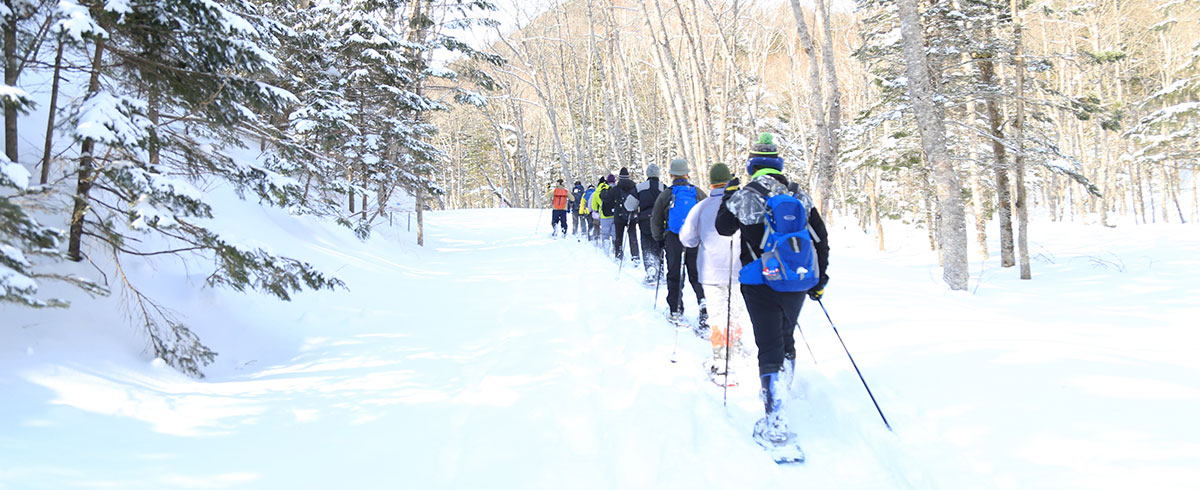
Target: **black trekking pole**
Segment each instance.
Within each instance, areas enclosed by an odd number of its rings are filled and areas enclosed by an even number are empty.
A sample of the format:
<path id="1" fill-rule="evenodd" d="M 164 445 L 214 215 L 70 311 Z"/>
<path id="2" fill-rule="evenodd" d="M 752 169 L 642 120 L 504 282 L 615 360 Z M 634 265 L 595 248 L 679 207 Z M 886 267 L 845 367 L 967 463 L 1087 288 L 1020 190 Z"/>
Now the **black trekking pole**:
<path id="1" fill-rule="evenodd" d="M 884 415 L 861 373 L 858 367 L 836 328 L 823 304 L 820 299 L 817 299 L 818 304 L 820 305 L 832 328 L 842 344 L 851 362 L 877 410 L 888 430 L 894 432 Z"/>
<path id="2" fill-rule="evenodd" d="M 657 249 L 656 260 L 657 263 L 655 269 L 656 278 L 655 283 L 655 297 L 653 306 L 656 308 L 659 291 L 660 282 L 664 275 L 664 271 L 661 269 L 665 266 L 665 261 L 662 248 L 661 247 Z"/>
<path id="3" fill-rule="evenodd" d="M 619 263 L 618 270 L 617 278 L 619 279 L 623 266 L 624 261 L 623 259 L 623 255 L 618 255 L 617 258 Z"/>

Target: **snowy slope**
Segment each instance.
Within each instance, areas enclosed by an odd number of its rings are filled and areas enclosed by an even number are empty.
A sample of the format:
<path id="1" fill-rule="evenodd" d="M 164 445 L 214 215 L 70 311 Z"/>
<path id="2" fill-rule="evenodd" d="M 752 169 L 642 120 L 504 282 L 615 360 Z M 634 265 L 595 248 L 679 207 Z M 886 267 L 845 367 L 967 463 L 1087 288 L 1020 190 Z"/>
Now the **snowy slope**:
<path id="1" fill-rule="evenodd" d="M 729 392 L 729 407 L 699 369 L 709 345 L 684 331 L 678 338 L 677 364 L 669 362 L 676 333 L 653 307 L 654 291 L 639 285 L 640 270 L 617 265 L 587 244 L 546 238 L 548 215 L 535 210 L 479 210 L 427 214 L 426 248 L 415 248 L 411 233 L 391 228 L 365 244 L 332 225 L 241 204 L 243 211 L 222 233 L 272 229 L 271 251 L 307 260 L 347 281 L 348 291 L 301 294 L 290 304 L 261 295 L 200 288 L 206 269 L 169 258 L 130 273 L 190 322 L 220 357 L 204 381 L 191 380 L 146 357 L 136 330 L 124 324 L 117 299 L 81 299 L 68 311 L 31 312 L 0 305 L 0 489 L 325 488 L 764 488 L 1190 488 L 1200 475 L 1200 361 L 1194 353 L 1200 312 L 1200 233 L 1195 226 L 1084 227 L 1046 222 L 1034 225 L 1034 281 L 1018 281 L 1014 270 L 973 264 L 971 293 L 948 293 L 921 234 L 889 229 L 893 251 L 876 252 L 873 238 L 835 226 L 827 308 L 896 432 L 887 432 L 817 304 L 807 304 L 800 322 L 814 356 L 798 345 L 800 375 L 791 414 L 810 458 L 802 467 L 776 467 L 747 436 L 761 410 L 751 376 Z"/>

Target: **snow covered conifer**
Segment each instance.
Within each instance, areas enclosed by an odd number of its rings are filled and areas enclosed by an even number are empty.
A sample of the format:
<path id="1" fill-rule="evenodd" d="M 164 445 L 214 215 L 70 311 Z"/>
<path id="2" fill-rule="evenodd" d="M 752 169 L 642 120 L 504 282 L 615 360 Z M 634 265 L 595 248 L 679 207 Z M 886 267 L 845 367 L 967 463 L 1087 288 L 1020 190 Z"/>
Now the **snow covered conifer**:
<path id="1" fill-rule="evenodd" d="M 13 302 L 32 307 L 64 307 L 68 304 L 60 299 L 41 299 L 38 293 L 39 288 L 38 279 L 45 278 L 67 281 L 93 294 L 107 294 L 107 288 L 86 279 L 75 276 L 65 276 L 38 271 L 37 257 L 42 257 L 57 260 L 62 258 L 60 244 L 64 234 L 60 231 L 44 226 L 29 214 L 22 202 L 35 199 L 36 195 L 44 193 L 44 189 L 29 187 L 30 174 L 22 165 L 9 161 L 5 155 L 0 154 L 0 302 Z"/>
<path id="2" fill-rule="evenodd" d="M 342 193 L 348 214 L 342 217 L 364 235 L 369 232 L 370 221 L 386 213 L 387 203 L 398 187 L 414 195 L 441 195 L 442 191 L 433 178 L 434 162 L 442 157 L 442 152 L 430 141 L 437 127 L 427 122 L 427 112 L 446 109 L 446 104 L 427 95 L 427 81 L 434 78 L 455 79 L 457 73 L 430 67 L 429 59 L 436 48 L 462 52 L 473 58 L 497 64 L 499 59 L 474 50 L 451 36 L 433 30 L 432 9 L 461 9 L 462 18 L 456 25 L 470 25 L 469 10 L 493 8 L 489 2 L 475 1 L 449 6 L 435 6 L 421 2 L 395 4 L 369 0 L 319 1 L 310 8 L 293 12 L 287 17 L 297 34 L 295 43 L 285 48 L 284 63 L 294 75 L 288 82 L 301 101 L 289 115 L 289 125 L 297 138 L 317 145 L 329 157 L 305 169 L 306 181 L 315 176 L 324 191 Z M 478 98 L 458 88 L 454 98 L 460 102 L 481 102 Z M 473 70 L 471 76 L 485 86 L 490 82 L 485 73 Z"/>
<path id="3" fill-rule="evenodd" d="M 1137 106 L 1146 112 L 1126 134 L 1141 147 L 1131 156 L 1139 165 L 1176 165 L 1189 162 L 1195 168 L 1200 165 L 1200 95 L 1200 41 L 1183 58 L 1183 62 L 1173 69 L 1173 82 L 1162 87 L 1145 98 Z M 1150 34 L 1165 35 L 1179 23 L 1164 21 L 1153 26 Z M 1192 16 L 1199 20 L 1200 16 Z"/>
<path id="4" fill-rule="evenodd" d="M 193 185 L 197 179 L 226 181 L 242 196 L 249 192 L 263 202 L 280 205 L 296 203 L 304 191 L 299 183 L 275 172 L 265 161 L 240 152 L 244 140 L 267 132 L 271 116 L 296 99 L 289 92 L 261 80 L 276 68 L 276 59 L 261 46 L 283 28 L 259 15 L 255 3 L 236 0 L 200 2 L 163 0 L 154 2 L 80 2 L 103 35 L 94 35 L 87 93 L 69 113 L 74 139 L 80 143 L 77 187 L 68 243 L 68 257 L 80 261 L 85 254 L 84 238 L 95 241 L 90 253 L 110 253 L 119 273 L 127 258 L 172 253 L 196 252 L 212 259 L 214 270 L 207 282 L 240 290 L 250 286 L 286 300 L 297 290 L 339 287 L 342 283 L 317 271 L 307 264 L 229 241 L 210 228 L 214 214 L 207 195 Z M 215 356 L 185 326 L 139 290 L 121 273 L 122 284 L 131 292 L 127 296 L 147 330 L 157 355 L 177 368 L 194 375 Z"/>

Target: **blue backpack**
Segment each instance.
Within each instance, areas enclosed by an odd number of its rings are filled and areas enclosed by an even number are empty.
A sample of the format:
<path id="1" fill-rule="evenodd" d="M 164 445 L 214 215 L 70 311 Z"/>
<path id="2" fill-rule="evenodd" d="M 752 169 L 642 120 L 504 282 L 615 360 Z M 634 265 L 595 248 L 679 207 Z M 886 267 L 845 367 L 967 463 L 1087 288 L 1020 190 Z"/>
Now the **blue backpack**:
<path id="1" fill-rule="evenodd" d="M 739 283 L 757 285 L 766 284 L 774 290 L 782 292 L 800 292 L 809 290 L 819 282 L 819 273 L 814 246 L 807 222 L 808 212 L 800 201 L 793 194 L 780 194 L 767 199 L 764 217 L 765 232 L 762 245 L 763 255 L 742 267 L 739 273 Z"/>
<path id="2" fill-rule="evenodd" d="M 592 196 L 595 191 L 594 187 L 586 190 L 583 200 L 584 201 L 580 204 L 586 211 L 578 213 L 581 214 L 586 215 L 591 213 L 590 206 L 590 201 Z"/>
<path id="3" fill-rule="evenodd" d="M 691 185 L 679 185 L 671 187 L 672 197 L 672 204 L 668 211 L 667 225 L 669 230 L 674 233 L 678 234 L 682 227 L 691 208 L 697 204 L 697 195 L 695 187 Z"/>

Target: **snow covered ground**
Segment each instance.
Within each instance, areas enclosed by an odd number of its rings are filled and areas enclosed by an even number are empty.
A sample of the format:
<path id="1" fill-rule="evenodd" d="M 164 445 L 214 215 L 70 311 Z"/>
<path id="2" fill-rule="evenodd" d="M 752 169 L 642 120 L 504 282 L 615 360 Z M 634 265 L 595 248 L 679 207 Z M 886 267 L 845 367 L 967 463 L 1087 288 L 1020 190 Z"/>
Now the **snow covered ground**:
<path id="1" fill-rule="evenodd" d="M 276 253 L 302 258 L 346 281 L 349 291 L 303 293 L 287 304 L 260 294 L 202 288 L 205 264 L 165 258 L 130 271 L 133 278 L 186 320 L 220 356 L 204 380 L 192 380 L 149 358 L 139 332 L 125 321 L 118 297 L 94 300 L 72 293 L 73 309 L 49 312 L 0 307 L 0 489 L 120 488 L 125 489 L 243 488 L 247 489 L 622 488 L 792 488 L 937 489 L 1196 488 L 1200 481 L 1200 333 L 1200 227 L 1193 225 L 1120 226 L 1114 229 L 1037 221 L 1031 230 L 1034 280 L 1022 282 L 992 259 L 972 262 L 971 292 L 947 292 L 923 232 L 889 228 L 889 252 L 877 252 L 874 238 L 839 225 L 832 228 L 832 280 L 824 303 L 895 431 L 887 431 L 819 307 L 807 304 L 800 322 L 813 356 L 801 345 L 791 418 L 809 456 L 805 465 L 775 466 L 748 436 L 761 410 L 753 375 L 729 392 L 729 406 L 700 370 L 709 345 L 686 331 L 678 336 L 677 363 L 670 363 L 676 332 L 662 319 L 663 296 L 639 284 L 641 270 L 616 264 L 585 243 L 549 239 L 549 214 L 534 210 L 468 210 L 427 214 L 426 248 L 417 248 L 402 223 L 364 243 L 332 225 L 238 203 L 239 220 L 226 222 L 222 233 L 275 237 L 266 244 Z"/>

